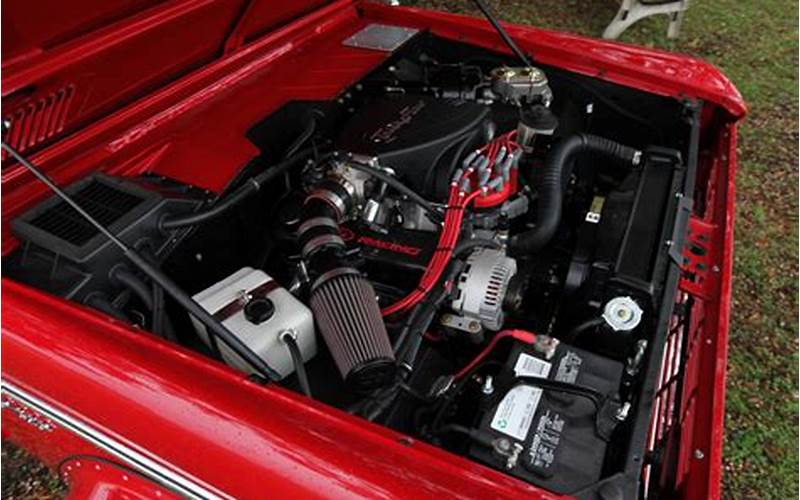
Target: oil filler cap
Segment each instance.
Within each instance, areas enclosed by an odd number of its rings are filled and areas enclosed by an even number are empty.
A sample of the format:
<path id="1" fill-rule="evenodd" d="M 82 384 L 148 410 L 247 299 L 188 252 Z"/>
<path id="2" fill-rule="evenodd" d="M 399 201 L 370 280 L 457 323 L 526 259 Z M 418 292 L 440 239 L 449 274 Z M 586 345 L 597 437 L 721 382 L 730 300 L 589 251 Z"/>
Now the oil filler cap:
<path id="1" fill-rule="evenodd" d="M 273 302 L 267 298 L 255 298 L 246 304 L 243 310 L 245 318 L 252 323 L 257 325 L 270 319 L 275 314 L 275 307 Z"/>

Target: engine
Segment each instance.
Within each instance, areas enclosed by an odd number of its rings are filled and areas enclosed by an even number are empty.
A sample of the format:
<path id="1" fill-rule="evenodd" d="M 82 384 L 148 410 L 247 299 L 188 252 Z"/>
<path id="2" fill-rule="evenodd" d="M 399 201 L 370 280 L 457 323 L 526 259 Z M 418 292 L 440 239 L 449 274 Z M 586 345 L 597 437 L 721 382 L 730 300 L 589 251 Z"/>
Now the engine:
<path id="1" fill-rule="evenodd" d="M 406 433 L 558 493 L 579 494 L 629 466 L 626 453 L 643 442 L 648 419 L 643 400 L 657 373 L 649 354 L 664 342 L 666 305 L 674 302 L 676 253 L 669 243 L 682 238 L 681 211 L 693 180 L 689 144 L 693 126 L 683 104 L 547 67 L 520 67 L 502 56 L 427 35 L 397 51 L 387 62 L 331 101 L 293 101 L 253 126 L 247 136 L 262 152 L 218 199 L 164 179 L 93 179 L 106 188 L 87 191 L 85 183 L 68 189 L 94 208 L 111 202 L 119 205 L 109 223 L 153 257 L 193 298 L 279 374 L 276 382 L 356 415 Z M 149 292 L 151 283 L 120 262 L 122 257 L 99 243 L 50 201 L 19 218 L 14 227 L 24 247 L 3 262 L 11 277 L 114 315 L 252 374 L 252 368 L 177 304 Z"/>

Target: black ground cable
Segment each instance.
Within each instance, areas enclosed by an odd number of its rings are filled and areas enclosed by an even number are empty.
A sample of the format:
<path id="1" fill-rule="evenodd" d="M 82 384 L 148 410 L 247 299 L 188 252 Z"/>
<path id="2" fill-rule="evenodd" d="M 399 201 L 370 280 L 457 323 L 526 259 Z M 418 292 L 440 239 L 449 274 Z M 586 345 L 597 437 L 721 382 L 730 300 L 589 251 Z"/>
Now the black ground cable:
<path id="1" fill-rule="evenodd" d="M 513 386 L 520 385 L 530 385 L 538 387 L 545 390 L 564 393 L 582 397 L 592 402 L 595 408 L 596 412 L 599 412 L 606 397 L 595 389 L 577 384 L 564 382 L 533 376 L 516 376 L 514 382 Z"/>

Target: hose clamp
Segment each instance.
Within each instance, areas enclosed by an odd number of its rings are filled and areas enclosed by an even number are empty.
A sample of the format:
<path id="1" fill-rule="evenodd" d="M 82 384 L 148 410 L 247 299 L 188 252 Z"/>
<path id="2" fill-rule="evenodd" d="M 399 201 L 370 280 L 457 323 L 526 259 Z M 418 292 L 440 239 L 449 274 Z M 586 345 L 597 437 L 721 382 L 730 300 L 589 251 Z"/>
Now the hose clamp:
<path id="1" fill-rule="evenodd" d="M 345 244 L 342 238 L 337 234 L 324 234 L 315 237 L 308 241 L 303 247 L 301 252 L 303 257 L 306 258 L 310 257 L 316 250 L 325 246 L 340 246 L 344 248 Z"/>
<path id="2" fill-rule="evenodd" d="M 357 269 L 350 267 L 341 267 L 328 271 L 320 275 L 313 283 L 311 287 L 311 291 L 312 293 L 320 286 L 329 280 L 339 276 L 346 275 L 352 275 L 361 276 L 361 273 Z"/>
<path id="3" fill-rule="evenodd" d="M 338 231 L 338 226 L 335 221 L 334 221 L 328 217 L 320 216 L 311 218 L 305 221 L 299 226 L 298 231 L 298 235 L 301 236 L 306 232 L 312 228 L 321 226 L 330 227 Z"/>
<path id="4" fill-rule="evenodd" d="M 306 203 L 313 199 L 317 199 L 326 203 L 334 209 L 337 213 L 337 218 L 340 222 L 344 217 L 346 213 L 346 202 L 336 193 L 327 189 L 318 189 L 309 194 L 306 199 Z"/>

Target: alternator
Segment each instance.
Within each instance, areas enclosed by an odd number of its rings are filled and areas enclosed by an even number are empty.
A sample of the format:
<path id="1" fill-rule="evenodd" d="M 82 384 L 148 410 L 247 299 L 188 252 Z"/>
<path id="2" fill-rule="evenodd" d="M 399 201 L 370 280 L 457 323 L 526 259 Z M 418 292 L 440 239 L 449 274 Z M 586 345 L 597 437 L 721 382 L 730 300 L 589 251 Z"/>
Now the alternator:
<path id="1" fill-rule="evenodd" d="M 458 293 L 452 304 L 453 309 L 462 315 L 479 319 L 484 328 L 495 331 L 502 327 L 504 317 L 502 308 L 509 282 L 516 272 L 517 268 L 516 261 L 506 255 L 505 251 L 483 248 L 479 248 L 469 256 L 464 272 L 460 275 L 457 285 Z"/>

